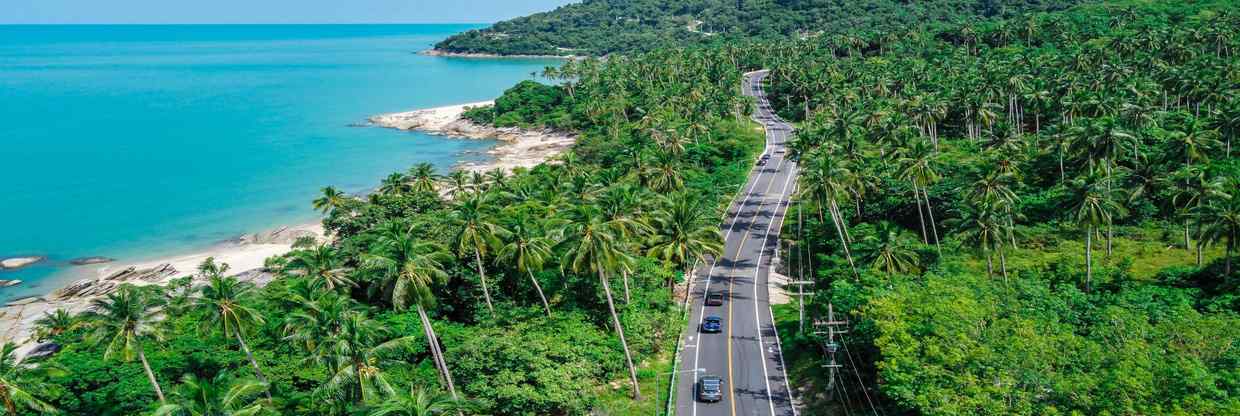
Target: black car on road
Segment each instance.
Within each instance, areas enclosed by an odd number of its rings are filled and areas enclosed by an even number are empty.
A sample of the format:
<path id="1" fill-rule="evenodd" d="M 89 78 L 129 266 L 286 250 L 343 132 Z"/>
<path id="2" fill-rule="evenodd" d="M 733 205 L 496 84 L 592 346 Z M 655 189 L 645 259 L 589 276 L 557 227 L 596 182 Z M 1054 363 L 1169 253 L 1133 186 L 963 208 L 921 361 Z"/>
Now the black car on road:
<path id="1" fill-rule="evenodd" d="M 700 328 L 700 332 L 705 333 L 717 333 L 721 332 L 722 325 L 720 317 L 716 316 L 708 316 L 703 319 Z"/>
<path id="2" fill-rule="evenodd" d="M 705 300 L 705 306 L 722 306 L 724 302 L 724 294 L 717 292 L 708 294 Z"/>
<path id="3" fill-rule="evenodd" d="M 723 381 L 719 376 L 711 375 L 707 375 L 699 379 L 696 388 L 696 395 L 698 400 L 702 402 L 719 402 L 722 398 L 722 387 Z"/>

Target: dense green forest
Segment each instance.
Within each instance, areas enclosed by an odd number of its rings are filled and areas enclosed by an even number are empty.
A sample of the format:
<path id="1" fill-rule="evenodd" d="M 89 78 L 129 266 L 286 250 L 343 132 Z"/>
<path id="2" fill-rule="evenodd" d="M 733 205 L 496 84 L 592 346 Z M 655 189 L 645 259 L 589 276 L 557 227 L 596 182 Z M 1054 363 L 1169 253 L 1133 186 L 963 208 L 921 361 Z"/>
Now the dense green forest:
<path id="1" fill-rule="evenodd" d="M 778 111 L 801 125 L 792 147 L 802 166 L 797 220 L 785 226 L 784 236 L 801 236 L 788 246 L 792 273 L 817 280 L 819 288 L 806 304 L 808 320 L 826 318 L 828 307 L 850 320 L 849 333 L 831 341 L 809 322 L 801 333 L 793 304 L 780 309 L 796 385 L 810 383 L 802 393 L 807 415 L 870 411 L 935 415 L 1016 414 L 1240 414 L 1240 277 L 1233 262 L 1240 223 L 1240 159 L 1232 148 L 1240 131 L 1240 71 L 1237 4 L 1233 1 L 1141 2 L 1083 6 L 1069 11 L 905 33 L 891 38 L 859 37 L 857 42 L 808 41 L 771 45 L 766 51 Z M 834 375 L 820 366 L 832 357 L 846 366 Z"/>
<path id="2" fill-rule="evenodd" d="M 487 125 L 559 128 L 581 133 L 573 151 L 531 170 L 440 175 L 427 164 L 393 174 L 365 198 L 328 188 L 314 201 L 334 239 L 328 244 L 305 242 L 265 267 L 277 277 L 261 289 L 235 279 L 225 265 L 212 263 L 167 287 L 127 287 L 103 299 L 86 315 L 51 314 L 40 322 L 39 338 L 64 346 L 52 357 L 19 361 L 8 344 L 0 352 L 0 393 L 6 414 L 329 415 L 510 415 L 651 414 L 667 400 L 651 387 L 667 368 L 685 318 L 675 289 L 688 266 L 719 251 L 718 218 L 761 148 L 762 134 L 746 119 L 751 103 L 739 91 L 742 71 L 770 68 L 767 90 L 779 113 L 799 127 L 789 151 L 801 167 L 797 197 L 783 227 L 783 272 L 817 284 L 804 304 L 778 305 L 775 310 L 801 414 L 1051 415 L 1060 414 L 1240 414 L 1240 273 L 1234 263 L 1240 224 L 1240 158 L 1232 147 L 1240 131 L 1240 17 L 1235 0 L 1193 2 L 1125 1 L 1020 15 L 1011 10 L 1056 9 L 1064 4 L 1023 3 L 991 13 L 972 3 L 925 2 L 871 14 L 832 3 L 855 14 L 853 23 L 816 27 L 836 35 L 800 39 L 732 40 L 597 59 L 571 60 L 544 73 L 555 85 L 524 81 L 465 117 Z M 962 8 L 997 19 L 896 29 L 915 18 L 938 22 Z M 654 47 L 677 38 L 652 38 L 626 46 L 622 35 L 594 53 Z M 848 333 L 831 340 L 816 330 L 830 307 Z M 795 19 L 760 23 L 783 35 L 803 29 Z M 646 5 L 648 16 L 702 16 L 675 9 Z M 897 23 L 882 31 L 849 27 L 885 19 Z M 589 2 L 534 19 L 600 6 Z M 836 373 L 821 367 L 832 359 L 844 366 Z"/>
<path id="3" fill-rule="evenodd" d="M 443 52 L 512 55 L 589 55 L 598 56 L 620 53 L 644 52 L 671 46 L 723 44 L 743 40 L 777 40 L 823 36 L 896 33 L 902 28 L 919 26 L 932 22 L 962 22 L 1016 16 L 1024 12 L 1058 10 L 1077 4 L 1080 0 L 930 0 L 913 2 L 898 0 L 839 1 L 831 0 L 701 0 L 679 1 L 651 0 L 587 0 L 546 12 L 499 22 L 485 29 L 465 32 L 448 38 L 436 45 L 435 49 Z"/>
<path id="4" fill-rule="evenodd" d="M 7 344 L 0 361 L 0 390 L 10 413 L 30 414 L 43 410 L 80 415 L 395 414 L 581 415 L 595 410 L 613 414 L 650 414 L 667 395 L 652 388 L 658 373 L 666 370 L 684 322 L 673 288 L 689 265 L 720 248 L 719 212 L 742 182 L 763 139 L 748 119 L 749 103 L 739 94 L 741 70 L 725 50 L 687 52 L 670 50 L 638 57 L 580 61 L 547 73 L 565 80 L 555 87 L 523 82 L 497 99 L 498 121 L 571 129 L 582 133 L 573 151 L 531 170 L 469 174 L 460 170 L 441 178 L 427 163 L 387 177 L 377 191 L 361 199 L 328 187 L 315 202 L 334 241 L 326 245 L 304 242 L 288 255 L 270 259 L 266 269 L 278 277 L 262 289 L 236 279 L 224 264 L 206 263 L 199 272 L 168 287 L 125 287 L 95 303 L 93 312 L 78 317 L 59 312 L 40 321 L 40 337 L 64 347 L 49 359 L 18 361 Z"/>

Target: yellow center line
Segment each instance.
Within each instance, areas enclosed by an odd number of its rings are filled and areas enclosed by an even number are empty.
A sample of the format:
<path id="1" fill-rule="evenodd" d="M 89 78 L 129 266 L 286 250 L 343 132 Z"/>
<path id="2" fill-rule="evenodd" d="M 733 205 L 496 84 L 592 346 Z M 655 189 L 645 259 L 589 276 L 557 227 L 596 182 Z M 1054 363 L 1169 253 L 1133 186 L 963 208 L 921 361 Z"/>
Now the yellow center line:
<path id="1" fill-rule="evenodd" d="M 733 299 L 733 287 L 736 276 L 729 276 L 728 301 L 728 327 L 727 338 L 728 386 L 730 410 L 732 416 L 736 415 L 733 383 L 734 379 L 733 373 L 732 330 L 733 315 L 732 311 Z M 767 187 L 763 192 L 764 197 L 760 201 L 758 206 L 750 223 L 750 227 L 761 211 L 766 199 L 765 195 L 769 194 L 786 159 L 781 157 L 779 164 L 777 164 L 775 172 L 770 176 L 770 180 Z M 737 248 L 733 262 L 734 266 L 739 261 L 745 243 L 751 232 L 746 232 Z M 743 202 L 742 207 L 738 213 L 738 217 L 743 211 Z M 757 300 L 754 298 L 755 308 Z"/>

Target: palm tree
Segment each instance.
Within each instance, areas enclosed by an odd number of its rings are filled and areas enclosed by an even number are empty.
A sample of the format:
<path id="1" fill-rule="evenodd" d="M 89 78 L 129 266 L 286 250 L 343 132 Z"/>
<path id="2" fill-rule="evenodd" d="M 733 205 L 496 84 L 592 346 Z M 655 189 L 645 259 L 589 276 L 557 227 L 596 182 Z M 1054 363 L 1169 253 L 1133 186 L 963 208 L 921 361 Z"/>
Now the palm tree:
<path id="1" fill-rule="evenodd" d="M 448 188 L 448 195 L 454 199 L 459 198 L 459 196 L 473 189 L 473 185 L 469 181 L 469 176 L 468 172 L 461 170 L 455 170 L 446 177 Z"/>
<path id="2" fill-rule="evenodd" d="M 1227 201 L 1209 205 L 1203 214 L 1206 218 L 1202 235 L 1206 241 L 1213 243 L 1226 239 L 1225 262 L 1225 278 L 1230 276 L 1232 272 L 1232 255 L 1238 243 L 1237 239 L 1240 235 L 1240 198 L 1233 197 Z"/>
<path id="3" fill-rule="evenodd" d="M 391 303 L 399 310 L 407 309 L 410 305 L 415 307 L 421 321 L 427 341 L 443 381 L 447 386 L 454 399 L 458 398 L 453 381 L 440 344 L 425 309 L 433 305 L 435 300 L 432 290 L 432 285 L 448 280 L 448 274 L 443 271 L 443 263 L 451 260 L 451 256 L 440 246 L 432 242 L 418 240 L 411 231 L 401 232 L 389 226 L 389 231 L 380 236 L 372 247 L 372 251 L 362 255 L 363 268 L 379 275 L 385 282 L 385 286 L 390 288 Z"/>
<path id="4" fill-rule="evenodd" d="M 647 255 L 660 259 L 667 264 L 682 267 L 686 281 L 692 280 L 692 266 L 698 261 L 702 261 L 708 255 L 719 255 L 723 248 L 723 239 L 716 223 L 717 219 L 713 210 L 700 204 L 700 199 L 684 193 L 678 193 L 666 199 L 664 208 L 655 212 L 653 216 L 655 233 L 651 239 Z"/>
<path id="5" fill-rule="evenodd" d="M 380 194 L 389 195 L 400 195 L 405 193 L 411 189 L 410 185 L 407 183 L 408 179 L 404 174 L 398 172 L 394 172 L 381 181 L 381 185 L 378 190 Z"/>
<path id="6" fill-rule="evenodd" d="M 349 197 L 345 193 L 340 191 L 333 187 L 329 186 L 321 189 L 322 195 L 312 201 L 313 207 L 317 210 L 324 214 L 328 213 L 343 206 Z"/>
<path id="7" fill-rule="evenodd" d="M 283 333 L 284 339 L 292 342 L 301 349 L 308 353 L 310 357 L 316 359 L 325 364 L 331 364 L 326 359 L 330 354 L 328 341 L 332 339 L 340 332 L 344 319 L 352 313 L 362 313 L 359 305 L 349 297 L 335 292 L 322 292 L 312 288 L 313 293 L 291 293 L 293 299 L 289 300 L 291 312 L 285 317 L 283 324 Z M 311 286 L 300 286 L 305 289 Z"/>
<path id="8" fill-rule="evenodd" d="M 1094 234 L 1099 226 L 1110 223 L 1114 216 L 1123 215 L 1125 210 L 1112 190 L 1109 178 L 1101 173 L 1094 169 L 1073 181 L 1074 200 L 1076 204 L 1072 211 L 1073 218 L 1085 233 L 1086 290 L 1090 290 L 1092 279 L 1092 239 Z"/>
<path id="9" fill-rule="evenodd" d="M 468 410 L 468 403 L 455 400 L 448 396 L 436 393 L 420 387 L 411 386 L 408 392 L 400 392 L 376 406 L 370 411 L 369 416 L 436 416 L 448 414 L 455 411 Z"/>
<path id="10" fill-rule="evenodd" d="M 154 416 L 249 416 L 262 414 L 271 410 L 265 406 L 265 402 L 258 399 L 259 393 L 268 391 L 266 383 L 251 379 L 230 379 L 226 372 L 221 372 L 211 379 L 201 378 L 189 372 L 182 376 L 180 385 L 173 390 L 170 403 L 161 406 L 154 412 Z"/>
<path id="11" fill-rule="evenodd" d="M 143 343 L 148 340 L 160 340 L 162 335 L 157 326 L 163 315 L 154 298 L 134 286 L 125 284 L 116 291 L 91 302 L 91 309 L 86 313 L 86 317 L 95 329 L 92 339 L 99 343 L 105 342 L 104 359 L 118 358 L 125 362 L 131 362 L 135 357 L 141 362 L 149 382 L 161 404 L 166 403 L 163 392 L 146 357 Z"/>
<path id="12" fill-rule="evenodd" d="M 288 274 L 296 276 L 304 276 L 309 279 L 310 283 L 315 286 L 325 288 L 330 291 L 352 287 L 357 284 L 348 275 L 351 270 L 344 265 L 344 259 L 337 250 L 329 245 L 324 244 L 308 250 L 300 250 L 294 251 L 284 269 Z"/>
<path id="13" fill-rule="evenodd" d="M 873 248 L 871 266 L 873 270 L 880 271 L 889 275 L 907 273 L 917 270 L 919 266 L 919 259 L 916 253 L 908 247 L 908 240 L 904 238 L 903 231 L 897 226 L 887 221 L 882 221 L 876 225 L 874 234 L 867 236 L 864 240 Z"/>
<path id="14" fill-rule="evenodd" d="M 849 187 L 853 173 L 845 166 L 843 161 L 837 158 L 825 148 L 818 148 L 807 154 L 806 163 L 798 180 L 799 192 L 798 198 L 813 203 L 816 207 L 820 223 L 825 224 L 824 210 L 831 213 L 832 221 L 849 264 L 854 273 L 854 277 L 858 275 L 848 242 L 847 224 L 839 211 L 837 199 L 841 195 L 848 194 L 845 190 Z"/>
<path id="15" fill-rule="evenodd" d="M 41 380 L 49 376 L 58 376 L 66 373 L 59 367 L 51 364 L 33 365 L 20 361 L 15 352 L 18 346 L 12 343 L 6 342 L 0 346 L 0 400 L 3 404 L 6 415 L 14 416 L 18 415 L 19 406 L 38 413 L 51 414 L 58 412 L 53 406 L 37 398 L 32 392 L 44 392 L 47 388 Z"/>
<path id="16" fill-rule="evenodd" d="M 550 258 L 553 241 L 541 232 L 535 224 L 534 219 L 519 215 L 513 222 L 510 240 L 497 251 L 496 261 L 514 265 L 517 272 L 526 273 L 538 294 L 546 312 L 549 318 L 552 314 L 547 299 L 539 282 L 533 272 L 542 269 L 546 261 Z"/>
<path id="17" fill-rule="evenodd" d="M 1006 260 L 1004 246 L 1008 222 L 1003 219 L 1003 215 L 998 204 L 992 201 L 981 199 L 968 204 L 960 214 L 959 218 L 953 221 L 963 241 L 968 245 L 985 255 L 987 266 L 987 276 L 993 276 L 993 254 L 997 251 L 1000 255 L 1000 266 L 1005 282 L 1007 282 Z"/>
<path id="18" fill-rule="evenodd" d="M 490 312 L 494 315 L 494 310 L 486 277 L 486 272 L 483 258 L 491 248 L 500 246 L 500 236 L 506 235 L 507 231 L 487 217 L 486 207 L 491 201 L 483 196 L 474 196 L 463 200 L 454 206 L 451 216 L 453 225 L 459 230 L 456 236 L 457 251 L 462 254 L 472 252 L 478 270 L 486 304 Z"/>
<path id="19" fill-rule="evenodd" d="M 941 254 L 941 246 L 929 197 L 926 188 L 933 183 L 941 179 L 935 169 L 935 156 L 932 150 L 922 142 L 916 142 L 900 160 L 901 170 L 900 175 L 912 185 L 918 207 L 920 220 L 921 206 L 923 201 L 937 251 Z M 922 226 L 923 237 L 925 234 L 924 221 Z"/>
<path id="20" fill-rule="evenodd" d="M 35 329 L 36 341 L 41 342 L 45 340 L 81 326 L 82 322 L 75 316 L 63 309 L 59 308 L 51 312 L 44 312 L 44 316 L 35 321 Z"/>
<path id="21" fill-rule="evenodd" d="M 388 333 L 383 323 L 367 318 L 363 312 L 349 312 L 342 318 L 339 330 L 334 337 L 330 338 L 322 351 L 328 352 L 327 361 L 332 364 L 333 376 L 316 389 L 316 393 L 325 395 L 336 400 L 345 400 L 353 396 L 360 403 L 373 404 L 397 394 L 384 371 L 385 367 L 399 366 L 406 363 L 393 358 L 406 355 L 410 352 L 414 337 L 401 337 L 384 341 Z"/>
<path id="22" fill-rule="evenodd" d="M 614 272 L 624 266 L 625 256 L 621 249 L 625 243 L 617 234 L 615 226 L 610 223 L 598 207 L 583 204 L 577 206 L 568 213 L 568 219 L 561 232 L 565 239 L 559 244 L 564 248 L 561 266 L 577 273 L 596 273 L 604 290 L 614 327 L 620 340 L 629 371 L 634 400 L 641 400 L 640 388 L 638 384 L 636 369 L 633 363 L 632 356 L 624 336 L 624 332 L 614 305 L 614 300 L 607 275 Z"/>
<path id="23" fill-rule="evenodd" d="M 269 384 L 246 341 L 245 336 L 248 329 L 263 323 L 264 319 L 259 312 L 243 302 L 249 296 L 253 293 L 255 287 L 252 283 L 239 281 L 234 277 L 224 277 L 223 272 L 228 269 L 226 263 L 220 268 L 206 266 L 215 262 L 210 257 L 199 268 L 209 270 L 205 275 L 208 283 L 198 289 L 199 296 L 193 300 L 194 307 L 206 318 L 201 322 L 204 333 L 212 327 L 218 328 L 225 337 L 233 336 L 253 368 L 256 377 L 262 384 Z M 270 391 L 266 391 L 267 399 L 271 398 Z"/>
<path id="24" fill-rule="evenodd" d="M 435 186 L 437 181 L 442 177 L 436 173 L 432 164 L 426 162 L 422 162 L 417 164 L 409 170 L 408 178 L 411 182 L 411 190 L 417 192 L 422 192 L 431 193 L 435 192 Z"/>

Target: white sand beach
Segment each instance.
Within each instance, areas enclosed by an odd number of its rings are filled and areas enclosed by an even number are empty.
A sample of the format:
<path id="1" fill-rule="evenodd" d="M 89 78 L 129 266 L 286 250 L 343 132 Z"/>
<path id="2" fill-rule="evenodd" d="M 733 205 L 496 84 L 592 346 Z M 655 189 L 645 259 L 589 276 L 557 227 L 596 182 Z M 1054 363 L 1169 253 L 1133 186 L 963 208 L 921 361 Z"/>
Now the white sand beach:
<path id="1" fill-rule="evenodd" d="M 25 354 L 38 345 L 32 337 L 35 320 L 59 308 L 76 314 L 85 311 L 91 302 L 113 291 L 121 284 L 147 285 L 165 284 L 171 279 L 194 275 L 199 264 L 208 258 L 214 258 L 216 262 L 229 264 L 231 273 L 262 286 L 272 278 L 262 271 L 266 258 L 291 252 L 293 243 L 298 237 L 311 236 L 326 242 L 323 226 L 317 221 L 313 223 L 281 227 L 240 237 L 235 241 L 224 243 L 203 251 L 147 261 L 131 262 L 121 261 L 99 265 L 93 275 L 76 281 L 43 296 L 18 299 L 0 308 L 0 342 L 12 342 L 20 345 L 18 354 Z M 544 162 L 569 149 L 577 138 L 573 134 L 549 130 L 533 130 L 480 126 L 460 117 L 467 108 L 493 104 L 487 101 L 380 115 L 369 119 L 374 125 L 405 130 L 415 130 L 452 137 L 499 140 L 499 144 L 488 152 L 494 159 L 486 162 L 462 164 L 457 168 L 475 171 L 484 171 L 498 168 L 508 171 L 518 167 L 532 167 Z"/>

